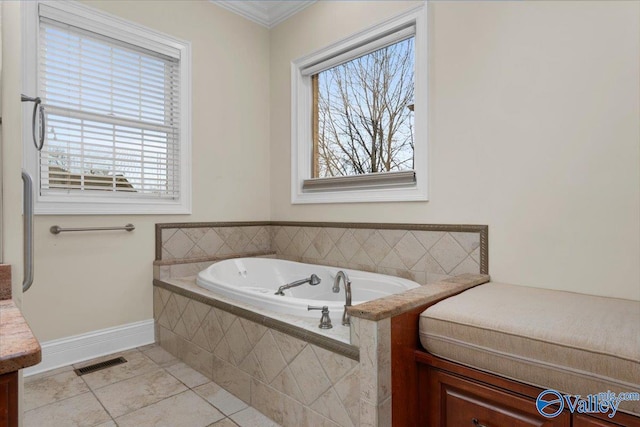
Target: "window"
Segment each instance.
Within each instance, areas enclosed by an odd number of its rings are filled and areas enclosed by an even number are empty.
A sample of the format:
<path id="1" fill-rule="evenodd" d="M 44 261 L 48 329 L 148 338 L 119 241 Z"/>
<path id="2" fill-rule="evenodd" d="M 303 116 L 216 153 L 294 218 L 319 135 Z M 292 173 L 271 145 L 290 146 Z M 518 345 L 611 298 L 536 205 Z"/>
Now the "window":
<path id="1" fill-rule="evenodd" d="M 427 150 L 426 143 L 427 91 L 426 68 L 426 6 L 422 6 L 303 58 L 292 63 L 292 203 L 317 203 L 426 200 L 426 164 Z"/>
<path id="2" fill-rule="evenodd" d="M 36 200 L 36 213 L 190 213 L 189 180 L 189 48 L 188 44 L 73 3 L 37 3 L 32 6 L 30 23 L 38 37 L 31 42 L 28 59 L 36 61 L 28 93 L 36 93 L 41 97 L 46 119 L 45 141 L 42 151 L 38 152 L 30 144 L 26 144 L 28 164 L 39 185 Z M 29 125 L 24 138 L 31 138 L 31 114 L 24 114 Z"/>

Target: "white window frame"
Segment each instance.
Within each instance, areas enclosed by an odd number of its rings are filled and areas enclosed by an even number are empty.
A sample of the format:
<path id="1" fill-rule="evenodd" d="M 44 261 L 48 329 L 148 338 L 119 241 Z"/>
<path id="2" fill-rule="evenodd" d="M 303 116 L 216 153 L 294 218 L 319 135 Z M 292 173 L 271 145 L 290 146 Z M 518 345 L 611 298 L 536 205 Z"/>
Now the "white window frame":
<path id="1" fill-rule="evenodd" d="M 83 28 L 130 44 L 161 53 L 168 49 L 180 51 L 180 106 L 181 110 L 180 125 L 180 196 L 177 200 L 159 199 L 146 199 L 131 197 L 114 199 L 89 192 L 84 194 L 40 195 L 40 171 L 37 152 L 32 141 L 31 116 L 33 107 L 33 103 L 23 103 L 23 159 L 24 167 L 33 177 L 36 189 L 34 196 L 34 213 L 42 215 L 73 214 L 95 215 L 112 214 L 190 214 L 192 201 L 191 190 L 191 49 L 190 43 L 84 5 L 70 1 L 32 1 L 22 2 L 23 40 L 23 93 L 29 96 L 38 96 L 38 76 L 39 4 L 46 4 L 49 10 L 54 9 L 61 19 L 70 24 L 80 24 Z"/>
<path id="2" fill-rule="evenodd" d="M 428 154 L 427 139 L 428 99 L 428 66 L 427 13 L 428 3 L 424 4 L 296 60 L 291 63 L 291 204 L 416 201 L 428 201 Z M 342 63 L 362 55 L 357 48 L 410 25 L 415 25 L 414 116 L 415 141 L 414 156 L 415 183 L 400 185 L 396 182 L 375 184 L 368 188 L 356 185 L 328 185 L 326 189 L 303 190 L 303 183 L 312 179 L 312 89 L 311 76 L 304 72 L 317 64 L 330 61 L 339 56 Z M 374 175 L 366 174 L 347 177 L 316 179 L 342 182 Z"/>

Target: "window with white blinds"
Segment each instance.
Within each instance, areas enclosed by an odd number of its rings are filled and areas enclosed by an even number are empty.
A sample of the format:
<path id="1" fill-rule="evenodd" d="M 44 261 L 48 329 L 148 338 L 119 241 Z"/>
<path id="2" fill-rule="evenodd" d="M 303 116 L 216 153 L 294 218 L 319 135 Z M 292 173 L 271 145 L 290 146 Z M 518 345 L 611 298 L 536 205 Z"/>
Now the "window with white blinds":
<path id="1" fill-rule="evenodd" d="M 42 100 L 46 118 L 46 137 L 42 152 L 35 153 L 40 186 L 39 197 L 41 201 L 83 203 L 124 203 L 129 209 L 104 213 L 163 213 L 152 206 L 165 203 L 183 206 L 180 213 L 185 213 L 185 181 L 187 161 L 185 149 L 185 99 L 184 52 L 174 46 L 174 39 L 165 46 L 156 32 L 145 39 L 143 28 L 114 18 L 115 26 L 111 27 L 101 11 L 92 19 L 84 19 L 91 11 L 81 6 L 69 10 L 51 3 L 40 3 L 38 10 L 36 51 L 37 73 L 37 94 Z M 137 211 L 133 205 L 138 202 L 143 202 L 143 210 Z M 168 209 L 166 213 L 179 213 L 176 209 Z"/>
<path id="2" fill-rule="evenodd" d="M 179 75 L 178 60 L 163 56 L 41 17 L 39 53 L 41 99 L 46 107 L 47 131 L 44 147 L 40 154 L 41 192 L 46 193 L 53 191 L 107 191 L 119 193 L 134 193 L 138 197 L 175 198 L 179 196 Z"/>

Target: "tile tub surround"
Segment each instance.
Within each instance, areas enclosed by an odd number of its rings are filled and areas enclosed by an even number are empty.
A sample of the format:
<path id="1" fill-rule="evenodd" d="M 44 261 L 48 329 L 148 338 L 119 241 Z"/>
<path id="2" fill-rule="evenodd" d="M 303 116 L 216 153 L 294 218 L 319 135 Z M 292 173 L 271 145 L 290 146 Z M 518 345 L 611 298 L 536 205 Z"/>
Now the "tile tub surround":
<path id="1" fill-rule="evenodd" d="M 421 284 L 433 283 L 443 279 L 465 273 L 488 274 L 488 227 L 481 225 L 376 224 L 370 223 L 236 222 L 221 223 L 180 223 L 156 224 L 156 278 L 182 277 L 192 275 L 209 265 L 214 261 L 231 257 L 275 254 L 277 258 L 308 263 L 342 267 L 393 275 L 413 280 Z"/>
<path id="2" fill-rule="evenodd" d="M 267 326 L 264 315 L 247 314 L 248 310 L 236 310 L 231 313 L 221 308 L 232 309 L 219 302 L 207 301 L 201 298 L 210 292 L 197 287 L 194 278 L 154 281 L 154 317 L 157 323 L 157 340 L 162 347 L 274 420 L 284 425 L 339 425 L 386 426 L 391 424 L 391 322 L 393 317 L 444 298 L 489 280 L 489 276 L 466 274 L 435 284 L 422 287 L 399 295 L 355 306 L 352 310 L 351 343 L 359 346 L 357 361 Z"/>
<path id="3" fill-rule="evenodd" d="M 399 317 L 412 311 L 422 311 L 426 306 L 475 286 L 488 282 L 491 278 L 487 275 L 475 274 L 463 274 L 440 282 L 409 290 L 403 293 L 353 306 L 349 311 L 355 324 L 353 329 L 357 330 L 360 353 L 360 426 L 392 426 L 392 354 L 392 342 L 398 342 L 398 337 L 393 336 L 392 323 Z M 400 363 L 407 369 L 410 364 Z"/>
<path id="4" fill-rule="evenodd" d="M 315 426 L 319 425 L 338 426 L 359 426 L 360 407 L 359 366 L 357 360 L 329 351 L 322 347 L 221 309 L 219 305 L 212 306 L 161 287 L 157 282 L 154 288 L 154 317 L 157 323 L 157 342 L 167 351 L 275 421 L 286 426 Z"/>
<path id="5" fill-rule="evenodd" d="M 233 223 L 196 223 L 174 224 L 156 224 L 156 259 L 154 263 L 154 279 L 164 279 L 191 276 L 208 267 L 214 262 L 235 257 L 258 257 L 275 255 L 271 248 L 271 241 L 269 223 L 258 222 L 250 223 L 231 222 Z"/>

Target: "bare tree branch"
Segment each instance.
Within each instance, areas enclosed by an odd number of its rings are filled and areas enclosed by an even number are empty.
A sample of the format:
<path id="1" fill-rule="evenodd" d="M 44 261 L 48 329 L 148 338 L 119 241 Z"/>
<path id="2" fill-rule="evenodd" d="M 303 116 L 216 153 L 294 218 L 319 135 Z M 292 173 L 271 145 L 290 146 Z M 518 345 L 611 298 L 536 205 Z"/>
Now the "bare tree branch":
<path id="1" fill-rule="evenodd" d="M 315 160 L 319 177 L 349 175 L 412 169 L 414 152 L 413 116 L 408 106 L 413 103 L 414 91 L 414 40 L 411 38 L 363 56 L 318 74 L 317 114 L 318 126 L 317 133 L 318 147 Z"/>

